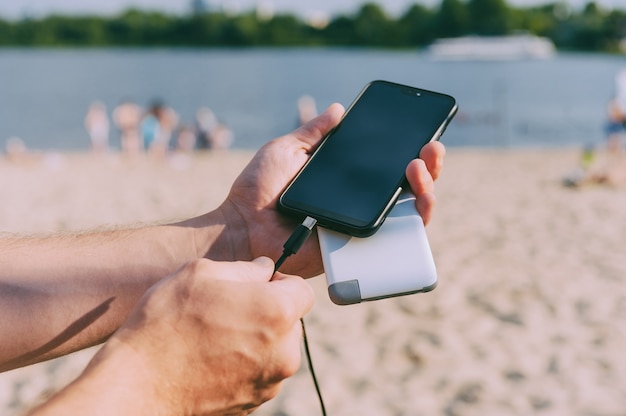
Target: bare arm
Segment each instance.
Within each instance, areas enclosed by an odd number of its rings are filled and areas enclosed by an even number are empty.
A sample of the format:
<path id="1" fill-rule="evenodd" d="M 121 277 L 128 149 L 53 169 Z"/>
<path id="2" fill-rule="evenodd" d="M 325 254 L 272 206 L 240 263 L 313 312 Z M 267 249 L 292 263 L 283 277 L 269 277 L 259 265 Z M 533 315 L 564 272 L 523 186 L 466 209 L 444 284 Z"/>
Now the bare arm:
<path id="1" fill-rule="evenodd" d="M 293 222 L 280 216 L 275 209 L 275 200 L 282 189 L 305 162 L 310 145 L 322 138 L 337 122 L 343 113 L 343 108 L 336 106 L 295 132 L 272 141 L 261 150 L 241 175 L 241 179 L 232 187 L 232 195 L 217 209 L 205 215 L 177 224 L 77 235 L 55 236 L 47 238 L 0 238 L 0 317 L 0 331 L 3 341 L 0 345 L 0 372 L 56 357 L 103 342 L 121 325 L 140 297 L 156 282 L 193 260 L 204 257 L 214 260 L 251 260 L 259 256 L 278 257 L 283 243 L 292 230 Z M 285 270 L 309 277 L 322 273 L 318 247 L 310 243 L 308 250 L 317 253 L 312 262 L 305 258 L 292 262 Z"/>
<path id="2" fill-rule="evenodd" d="M 3 340 L 0 346 L 0 372 L 63 355 L 104 341 L 120 326 L 143 293 L 156 282 L 193 260 L 204 257 L 214 260 L 250 260 L 260 256 L 277 257 L 284 241 L 292 231 L 293 222 L 280 216 L 275 209 L 275 200 L 282 189 L 297 172 L 306 159 L 309 148 L 335 126 L 343 113 L 343 108 L 336 106 L 295 132 L 270 142 L 255 157 L 232 188 L 231 195 L 219 208 L 205 215 L 177 224 L 79 235 L 57 236 L 46 238 L 0 238 L 0 328 Z M 309 243 L 309 251 L 318 252 L 313 261 L 306 259 L 292 262 L 285 270 L 309 277 L 322 273 L 318 247 Z"/>
<path id="3" fill-rule="evenodd" d="M 208 254 L 219 260 L 232 260 L 230 248 L 220 243 L 224 227 L 219 210 L 201 217 L 178 224 L 83 234 L 43 237 L 10 237 L 0 239 L 0 329 L 3 341 L 0 345 L 0 372 L 66 354 L 104 341 L 120 326 L 136 303 L 148 288 L 186 263 Z"/>
<path id="4" fill-rule="evenodd" d="M 138 300 L 151 285 L 193 260 L 204 257 L 214 260 L 250 260 L 263 256 L 275 259 L 280 256 L 283 244 L 298 223 L 277 213 L 276 204 L 279 194 L 304 164 L 315 145 L 337 124 L 344 111 L 340 105 L 333 105 L 317 118 L 291 133 L 271 141 L 260 150 L 236 180 L 226 201 L 214 211 L 178 224 L 79 235 L 44 238 L 0 238 L 0 331 L 3 341 L 0 345 L 0 372 L 66 354 L 104 341 L 121 325 Z M 407 168 L 407 177 L 416 196 L 418 209 L 427 222 L 434 206 L 433 181 L 440 172 L 445 151 L 441 143 L 431 143 L 422 150 L 421 159 L 411 162 Z M 323 272 L 319 247 L 315 238 L 311 238 L 299 252 L 284 263 L 285 272 L 306 277 L 315 276 Z"/>

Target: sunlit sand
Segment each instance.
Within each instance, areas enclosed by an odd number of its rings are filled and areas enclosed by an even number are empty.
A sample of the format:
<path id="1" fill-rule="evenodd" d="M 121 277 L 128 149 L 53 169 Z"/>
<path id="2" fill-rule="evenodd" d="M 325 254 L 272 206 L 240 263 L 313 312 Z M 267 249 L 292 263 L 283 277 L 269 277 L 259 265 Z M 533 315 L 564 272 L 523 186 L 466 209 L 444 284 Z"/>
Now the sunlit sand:
<path id="1" fill-rule="evenodd" d="M 317 304 L 306 318 L 314 363 L 330 415 L 553 415 L 622 414 L 626 408 L 626 265 L 626 187 L 615 185 L 588 185 L 578 188 L 563 187 L 561 177 L 579 161 L 577 150 L 449 150 L 443 175 L 437 184 L 437 208 L 432 224 L 427 229 L 438 270 L 439 285 L 433 292 L 351 306 L 334 306 L 328 299 L 323 276 L 310 280 L 317 294 Z M 218 206 L 252 152 L 200 153 L 186 159 L 157 163 L 141 160 L 132 163 L 117 156 L 95 158 L 84 154 L 61 154 L 51 163 L 12 164 L 0 159 L 0 230 L 29 233 L 68 231 L 147 222 L 167 221 L 196 215 Z M 93 353 L 94 349 L 0 375 L 0 414 L 20 412 L 43 396 L 63 386 L 79 373 Z M 256 412 L 260 415 L 320 415 L 319 407 L 305 363 L 299 373 L 285 383 L 281 394 Z"/>

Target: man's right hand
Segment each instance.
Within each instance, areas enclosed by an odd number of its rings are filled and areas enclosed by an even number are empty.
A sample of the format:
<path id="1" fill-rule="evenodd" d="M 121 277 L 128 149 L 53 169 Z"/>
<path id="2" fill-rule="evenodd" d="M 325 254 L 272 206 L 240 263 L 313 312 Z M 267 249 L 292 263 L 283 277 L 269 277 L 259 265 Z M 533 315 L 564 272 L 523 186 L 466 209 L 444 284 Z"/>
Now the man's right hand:
<path id="1" fill-rule="evenodd" d="M 89 414 L 171 414 L 234 415 L 247 414 L 277 394 L 282 380 L 296 373 L 301 361 L 301 327 L 299 320 L 312 306 L 314 299 L 313 291 L 302 278 L 273 272 L 274 263 L 269 258 L 259 258 L 251 262 L 219 262 L 203 259 L 191 263 L 172 276 L 162 281 L 149 290 L 125 323 L 106 343 L 79 378 L 40 409 L 41 414 L 72 414 L 70 409 L 89 409 Z"/>

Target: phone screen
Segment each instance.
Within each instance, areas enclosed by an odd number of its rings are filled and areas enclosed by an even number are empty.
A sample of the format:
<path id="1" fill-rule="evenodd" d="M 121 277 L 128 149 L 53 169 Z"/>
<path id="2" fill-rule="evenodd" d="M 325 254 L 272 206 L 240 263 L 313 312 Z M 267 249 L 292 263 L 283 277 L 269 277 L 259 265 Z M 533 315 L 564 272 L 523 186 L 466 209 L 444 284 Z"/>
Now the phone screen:
<path id="1" fill-rule="evenodd" d="M 290 214 L 309 215 L 317 219 L 320 225 L 353 235 L 362 236 L 372 234 L 380 224 L 404 180 L 404 172 L 409 161 L 416 157 L 423 146 L 441 133 L 446 123 L 453 117 L 456 107 L 455 100 L 447 95 L 383 81 L 374 81 L 365 88 L 336 128 L 330 133 L 281 197 L 279 206 Z"/>

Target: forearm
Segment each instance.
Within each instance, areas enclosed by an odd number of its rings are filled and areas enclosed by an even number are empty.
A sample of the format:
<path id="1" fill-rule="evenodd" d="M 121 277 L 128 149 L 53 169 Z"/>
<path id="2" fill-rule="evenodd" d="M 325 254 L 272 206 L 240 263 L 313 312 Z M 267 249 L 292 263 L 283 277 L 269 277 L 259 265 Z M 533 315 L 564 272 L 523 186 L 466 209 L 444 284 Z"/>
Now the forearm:
<path id="1" fill-rule="evenodd" d="M 4 341 L 0 344 L 0 372 L 58 356 L 100 343 L 119 327 L 144 292 L 158 280 L 170 274 L 188 262 L 205 255 L 221 260 L 232 260 L 232 243 L 227 239 L 224 222 L 219 211 L 178 224 L 41 238 L 0 238 L 0 317 L 0 332 Z"/>
<path id="2" fill-rule="evenodd" d="M 119 348 L 112 347 L 107 343 L 79 377 L 43 404 L 29 413 L 30 416 L 77 415 L 112 415 L 116 414 L 149 415 L 159 415 L 176 414 L 167 407 L 166 395 L 156 389 L 158 374 L 152 374 L 143 364 L 143 357 L 133 350 L 123 345 Z"/>

